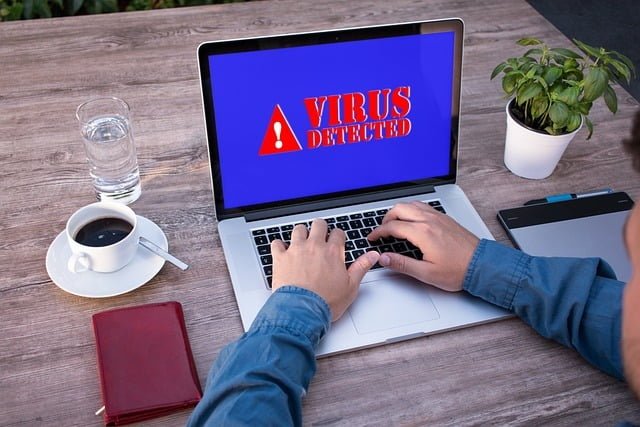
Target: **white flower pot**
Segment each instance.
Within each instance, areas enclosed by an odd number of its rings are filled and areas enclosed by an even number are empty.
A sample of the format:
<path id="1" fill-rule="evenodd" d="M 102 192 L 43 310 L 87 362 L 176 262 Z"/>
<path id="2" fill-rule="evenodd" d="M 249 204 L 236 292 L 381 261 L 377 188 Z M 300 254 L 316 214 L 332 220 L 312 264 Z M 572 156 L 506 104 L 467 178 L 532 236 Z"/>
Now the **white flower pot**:
<path id="1" fill-rule="evenodd" d="M 507 123 L 504 159 L 504 163 L 511 172 L 524 178 L 535 179 L 542 179 L 551 175 L 569 143 L 582 126 L 571 133 L 560 135 L 551 135 L 533 130 L 524 126 L 512 117 L 509 108 L 510 102 L 506 106 Z"/>

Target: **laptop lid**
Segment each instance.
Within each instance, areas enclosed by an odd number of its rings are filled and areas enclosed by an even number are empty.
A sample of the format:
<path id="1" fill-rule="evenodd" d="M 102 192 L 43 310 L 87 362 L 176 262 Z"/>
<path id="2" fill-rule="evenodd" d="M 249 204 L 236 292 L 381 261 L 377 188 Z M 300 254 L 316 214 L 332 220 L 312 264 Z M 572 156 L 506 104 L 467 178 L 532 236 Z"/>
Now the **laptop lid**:
<path id="1" fill-rule="evenodd" d="M 436 185 L 456 182 L 456 174 L 463 31 L 463 22 L 456 19 L 202 43 L 197 50 L 216 213 L 218 220 L 242 215 L 251 220 L 428 192 Z"/>

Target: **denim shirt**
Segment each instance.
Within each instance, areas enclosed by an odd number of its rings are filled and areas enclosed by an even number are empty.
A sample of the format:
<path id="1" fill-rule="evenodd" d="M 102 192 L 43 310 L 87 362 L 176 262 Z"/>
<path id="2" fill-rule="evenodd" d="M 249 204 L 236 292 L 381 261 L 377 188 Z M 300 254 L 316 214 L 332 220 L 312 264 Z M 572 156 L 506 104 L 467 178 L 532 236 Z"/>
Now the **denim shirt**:
<path id="1" fill-rule="evenodd" d="M 620 344 L 622 295 L 624 284 L 616 280 L 613 271 L 604 261 L 596 259 L 555 258 L 533 257 L 489 240 L 482 240 L 474 253 L 464 280 L 463 289 L 476 296 L 513 312 L 542 335 L 575 349 L 590 363 L 616 378 L 623 379 Z M 331 316 L 329 308 L 323 299 L 314 293 L 294 286 L 284 286 L 274 293 L 263 307 L 247 333 L 221 351 L 209 374 L 203 398 L 194 411 L 189 421 L 190 426 L 211 425 L 302 425 L 302 400 L 316 369 L 314 350 L 329 328 Z"/>

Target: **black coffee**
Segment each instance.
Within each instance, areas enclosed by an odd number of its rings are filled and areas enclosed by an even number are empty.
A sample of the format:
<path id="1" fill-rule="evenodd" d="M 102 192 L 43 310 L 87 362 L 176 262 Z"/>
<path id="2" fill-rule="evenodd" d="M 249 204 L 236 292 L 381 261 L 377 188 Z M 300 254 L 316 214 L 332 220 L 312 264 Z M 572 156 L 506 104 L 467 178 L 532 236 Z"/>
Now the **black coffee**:
<path id="1" fill-rule="evenodd" d="M 74 240 L 83 245 L 93 247 L 104 247 L 118 242 L 125 238 L 133 229 L 133 225 L 123 219 L 110 217 L 111 218 L 101 218 L 88 223 L 81 228 L 74 237 Z"/>

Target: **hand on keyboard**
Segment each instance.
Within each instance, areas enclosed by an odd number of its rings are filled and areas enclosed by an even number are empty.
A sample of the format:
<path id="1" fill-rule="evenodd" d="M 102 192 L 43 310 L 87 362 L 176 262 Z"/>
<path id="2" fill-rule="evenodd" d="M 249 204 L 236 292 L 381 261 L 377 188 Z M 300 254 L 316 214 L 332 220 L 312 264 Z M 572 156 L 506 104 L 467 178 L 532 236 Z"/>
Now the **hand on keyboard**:
<path id="1" fill-rule="evenodd" d="M 367 237 L 371 241 L 391 236 L 400 239 L 406 239 L 419 248 L 423 255 L 422 260 L 418 260 L 396 253 L 383 253 L 379 261 L 381 265 L 405 274 L 412 276 L 421 281 L 448 291 L 460 291 L 468 265 L 479 241 L 477 237 L 462 227 L 452 218 L 439 212 L 425 203 L 417 202 L 400 203 L 387 212 L 380 226 L 373 230 Z"/>
<path id="2" fill-rule="evenodd" d="M 285 285 L 294 285 L 305 288 L 316 293 L 324 299 L 330 307 L 333 321 L 341 317 L 357 295 L 361 280 L 368 270 L 377 262 L 380 255 L 375 251 L 365 253 L 353 262 L 347 270 L 345 266 L 345 231 L 336 228 L 331 231 L 327 239 L 328 227 L 326 222 L 322 219 L 315 219 L 309 232 L 304 224 L 293 227 L 288 248 L 282 240 L 276 239 L 271 242 L 271 255 L 273 259 L 273 272 L 272 287 L 274 291 Z"/>

